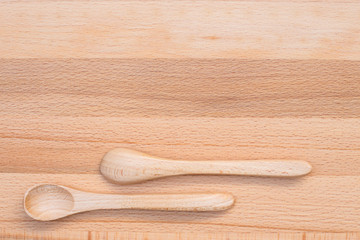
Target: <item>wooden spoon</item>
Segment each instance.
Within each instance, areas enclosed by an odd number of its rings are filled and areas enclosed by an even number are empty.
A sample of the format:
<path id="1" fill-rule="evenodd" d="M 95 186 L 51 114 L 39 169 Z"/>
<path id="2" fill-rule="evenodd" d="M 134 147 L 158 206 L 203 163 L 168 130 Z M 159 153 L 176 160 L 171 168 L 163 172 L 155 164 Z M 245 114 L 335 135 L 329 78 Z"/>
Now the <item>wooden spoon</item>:
<path id="1" fill-rule="evenodd" d="M 230 161 L 184 161 L 164 159 L 148 155 L 144 153 L 127 149 L 118 148 L 110 151 L 103 157 L 100 168 L 101 173 L 108 179 L 121 184 L 127 184 L 140 182 L 148 180 L 167 176 L 191 174 L 216 174 L 239 175 L 263 176 L 276 177 L 293 177 L 306 175 L 311 171 L 312 167 L 308 162 L 295 160 L 252 160 Z"/>
<path id="2" fill-rule="evenodd" d="M 157 210 L 180 211 L 218 211 L 230 208 L 234 204 L 234 199 L 232 195 L 223 193 L 181 194 L 154 194 L 124 195 L 104 194 L 85 192 L 58 185 L 50 184 L 35 185 L 25 193 L 24 200 L 24 208 L 26 213 L 31 217 L 37 220 L 44 221 L 49 221 L 65 217 L 77 213 L 100 209 L 134 209 Z"/>

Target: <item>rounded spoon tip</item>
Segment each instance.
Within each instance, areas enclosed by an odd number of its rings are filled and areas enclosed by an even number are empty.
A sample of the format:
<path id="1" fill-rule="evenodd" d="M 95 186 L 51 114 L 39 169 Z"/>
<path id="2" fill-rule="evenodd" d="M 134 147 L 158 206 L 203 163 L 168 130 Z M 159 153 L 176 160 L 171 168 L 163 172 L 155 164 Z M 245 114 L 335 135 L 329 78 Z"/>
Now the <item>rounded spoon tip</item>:
<path id="1" fill-rule="evenodd" d="M 297 162 L 297 175 L 295 172 L 294 177 L 306 176 L 305 175 L 309 174 L 312 170 L 312 165 L 306 161 L 302 161 L 300 160 L 295 162 Z"/>

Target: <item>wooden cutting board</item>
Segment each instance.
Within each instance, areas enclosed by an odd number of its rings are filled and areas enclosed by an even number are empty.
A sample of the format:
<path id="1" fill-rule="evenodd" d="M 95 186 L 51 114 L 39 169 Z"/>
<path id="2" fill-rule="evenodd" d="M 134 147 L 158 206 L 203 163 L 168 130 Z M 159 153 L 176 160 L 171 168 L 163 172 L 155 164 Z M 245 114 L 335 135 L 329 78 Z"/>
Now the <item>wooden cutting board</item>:
<path id="1" fill-rule="evenodd" d="M 151 1 L 123 0 L 89 1 L 16 0 L 0 2 L 0 239 L 259 239 L 330 239 L 339 240 L 360 239 L 360 2 L 353 0 L 346 1 L 334 0 L 237 1 L 217 0 L 173 1 L 157 0 Z M 165 193 L 222 191 L 232 193 L 236 198 L 236 205 L 228 211 L 195 213 L 124 210 L 87 212 L 51 222 L 37 222 L 27 216 L 22 209 L 22 195 L 31 185 L 45 182 L 65 185 L 83 190 L 120 193 Z M 287 179 L 229 176 L 186 176 L 166 178 L 135 185 L 121 186 L 107 182 L 98 172 L 101 157 L 109 150 L 116 147 L 125 147 L 168 158 L 189 160 L 284 159 L 307 160 L 313 165 L 313 172 L 304 178 Z"/>

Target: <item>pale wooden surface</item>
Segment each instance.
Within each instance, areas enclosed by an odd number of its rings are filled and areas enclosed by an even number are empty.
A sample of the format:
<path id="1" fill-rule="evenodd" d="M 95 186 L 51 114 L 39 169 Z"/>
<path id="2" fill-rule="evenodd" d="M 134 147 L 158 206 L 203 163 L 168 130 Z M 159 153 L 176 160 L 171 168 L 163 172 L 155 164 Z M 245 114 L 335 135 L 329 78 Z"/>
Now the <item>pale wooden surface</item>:
<path id="1" fill-rule="evenodd" d="M 68 1 L 33 0 L 29 1 L 1 1 L 0 6 L 0 186 L 0 238 L 11 239 L 116 239 L 337 239 L 360 239 L 360 85 L 360 2 L 353 0 L 305 1 L 224 1 L 220 0 L 176 1 Z M 31 185 L 45 182 L 73 186 L 84 190 L 120 193 L 177 193 L 190 189 L 196 192 L 218 190 L 233 193 L 237 199 L 235 206 L 225 213 L 174 213 L 127 210 L 90 212 L 47 223 L 39 223 L 27 216 L 22 208 L 22 196 Z M 143 151 L 156 156 L 185 160 L 292 159 L 309 161 L 313 166 L 313 172 L 300 180 L 226 176 L 186 176 L 161 179 L 132 186 L 112 185 L 99 175 L 99 164 L 105 152 L 116 147 L 125 147 Z"/>
<path id="2" fill-rule="evenodd" d="M 20 1 L 12 0 L 0 4 L 0 12 L 5 13 L 0 15 L 0 28 L 2 32 L 0 48 L 2 57 L 13 58 L 40 57 L 44 58 L 65 57 L 90 58 L 94 57 L 107 58 L 121 57 L 152 58 L 156 57 L 177 58 L 195 57 L 206 58 L 255 58 L 276 59 L 280 58 L 313 59 L 345 59 L 358 60 L 360 55 L 360 3 L 356 0 L 336 0 L 324 1 L 320 0 L 274 1 L 270 0 L 256 1 L 202 0 L 195 1 L 187 0 L 169 1 L 163 0 L 143 1 L 139 0 L 91 1 L 63 1 L 41 0 Z"/>

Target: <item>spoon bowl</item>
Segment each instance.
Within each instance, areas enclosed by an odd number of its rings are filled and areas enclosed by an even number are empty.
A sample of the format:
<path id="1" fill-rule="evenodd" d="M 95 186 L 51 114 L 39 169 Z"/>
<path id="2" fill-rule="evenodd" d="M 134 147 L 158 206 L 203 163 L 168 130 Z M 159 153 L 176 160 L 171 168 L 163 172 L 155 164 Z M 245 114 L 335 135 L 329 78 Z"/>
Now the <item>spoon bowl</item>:
<path id="1" fill-rule="evenodd" d="M 31 188 L 25 193 L 24 202 L 24 208 L 27 214 L 33 218 L 37 220 L 46 221 L 54 220 L 69 215 L 73 209 L 74 205 L 74 199 L 72 195 L 65 187 L 57 185 L 47 184 L 37 185 Z"/>

